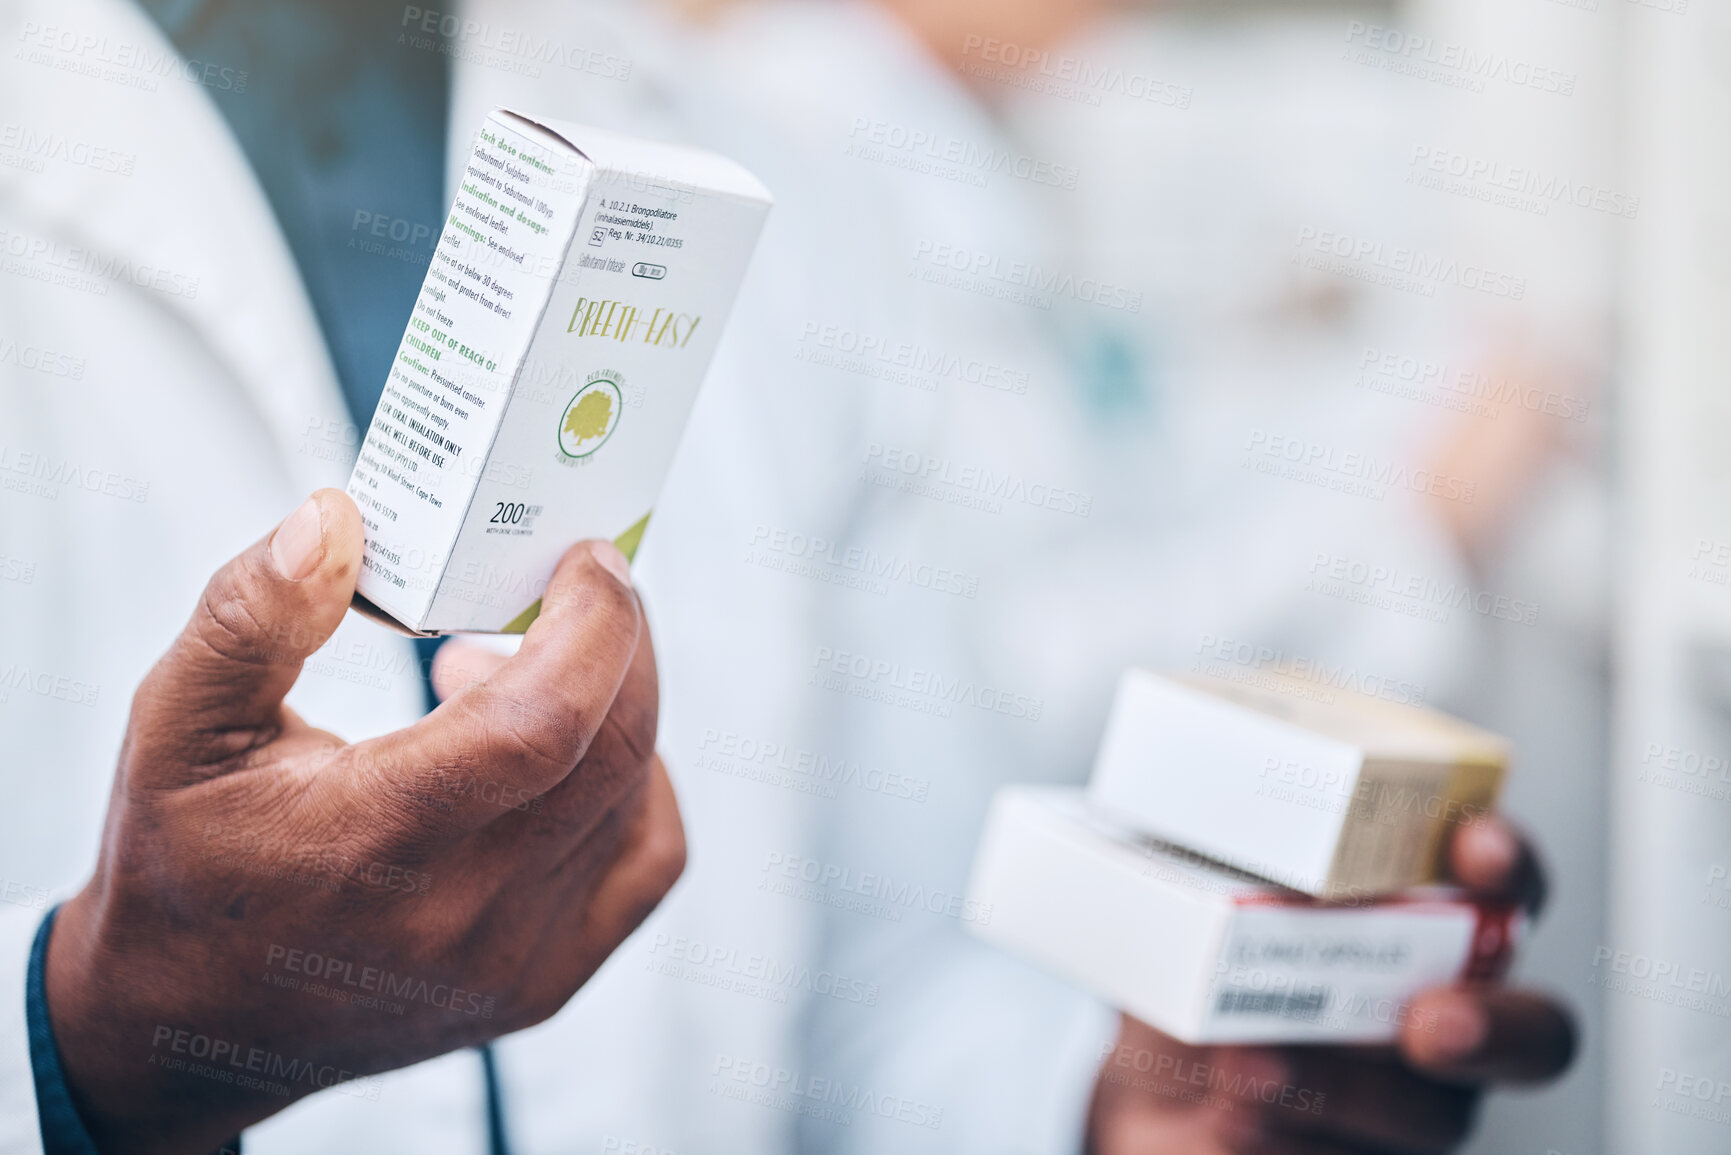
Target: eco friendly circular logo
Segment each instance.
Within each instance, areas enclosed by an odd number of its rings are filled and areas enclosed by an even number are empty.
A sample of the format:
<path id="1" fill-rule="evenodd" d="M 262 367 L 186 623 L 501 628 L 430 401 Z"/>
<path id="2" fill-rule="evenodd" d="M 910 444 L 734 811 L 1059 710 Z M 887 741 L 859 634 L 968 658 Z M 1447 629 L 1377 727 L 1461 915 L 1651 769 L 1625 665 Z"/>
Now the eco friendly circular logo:
<path id="1" fill-rule="evenodd" d="M 561 419 L 559 433 L 559 446 L 562 453 L 571 458 L 582 458 L 593 454 L 608 440 L 618 424 L 623 406 L 622 395 L 616 382 L 604 376 L 591 381 L 578 391 L 567 406 Z"/>

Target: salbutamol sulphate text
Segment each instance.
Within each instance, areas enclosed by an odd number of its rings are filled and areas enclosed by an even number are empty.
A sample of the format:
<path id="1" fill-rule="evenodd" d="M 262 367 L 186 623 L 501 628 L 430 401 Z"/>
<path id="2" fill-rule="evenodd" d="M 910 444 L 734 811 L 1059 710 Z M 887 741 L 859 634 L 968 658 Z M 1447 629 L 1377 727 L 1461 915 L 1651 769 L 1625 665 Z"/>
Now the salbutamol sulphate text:
<path id="1" fill-rule="evenodd" d="M 581 538 L 609 538 L 632 556 L 645 528 L 770 206 L 770 194 L 740 165 L 701 150 L 643 141 L 559 121 L 498 109 L 482 125 L 347 489 L 361 510 L 366 536 L 356 607 L 417 634 L 524 631 L 539 611 L 541 594 L 563 552 Z"/>

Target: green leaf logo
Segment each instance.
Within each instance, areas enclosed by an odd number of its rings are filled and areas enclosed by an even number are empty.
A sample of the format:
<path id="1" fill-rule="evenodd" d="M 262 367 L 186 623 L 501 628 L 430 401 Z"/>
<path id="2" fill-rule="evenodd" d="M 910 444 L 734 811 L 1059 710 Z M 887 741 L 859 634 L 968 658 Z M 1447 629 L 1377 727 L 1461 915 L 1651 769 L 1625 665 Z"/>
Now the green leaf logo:
<path id="1" fill-rule="evenodd" d="M 606 442 L 617 427 L 623 406 L 621 393 L 616 382 L 606 378 L 599 378 L 586 384 L 572 399 L 562 415 L 558 437 L 560 451 L 568 457 L 579 458 L 590 456 Z"/>

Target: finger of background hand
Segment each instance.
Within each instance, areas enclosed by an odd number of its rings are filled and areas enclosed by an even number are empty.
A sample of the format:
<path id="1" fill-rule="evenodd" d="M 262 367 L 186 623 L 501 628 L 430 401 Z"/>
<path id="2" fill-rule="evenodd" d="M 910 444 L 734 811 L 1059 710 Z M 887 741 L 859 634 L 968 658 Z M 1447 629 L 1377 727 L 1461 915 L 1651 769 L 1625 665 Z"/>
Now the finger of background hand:
<path id="1" fill-rule="evenodd" d="M 1520 1084 L 1550 1080 L 1568 1068 L 1576 1051 L 1578 1034 L 1571 1014 L 1559 1004 L 1538 994 L 1494 988 L 1456 988 L 1430 990 L 1414 999 L 1400 1041 L 1401 1052 L 1414 1067 L 1434 1077 L 1460 1083 L 1501 1082 Z"/>
<path id="2" fill-rule="evenodd" d="M 1449 861 L 1452 876 L 1462 884 L 1485 895 L 1508 898 L 1525 906 L 1530 913 L 1537 914 L 1544 905 L 1547 888 L 1544 871 L 1530 843 L 1506 820 L 1496 814 L 1456 827 L 1449 848 Z"/>
<path id="3" fill-rule="evenodd" d="M 1265 1093 L 1254 1116 L 1269 1134 L 1316 1137 L 1377 1151 L 1425 1155 L 1453 1150 L 1471 1130 L 1478 1095 L 1470 1088 L 1436 1082 L 1404 1066 L 1388 1048 L 1288 1048 L 1282 1053 L 1287 1066 L 1280 1088 L 1283 1094 L 1270 1103 Z"/>
<path id="4" fill-rule="evenodd" d="M 313 494 L 267 537 L 255 543 L 213 575 L 184 631 L 141 684 L 134 701 L 134 733 L 141 741 L 173 744 L 175 756 L 155 756 L 134 760 L 147 773 L 205 778 L 210 767 L 257 744 L 261 731 L 275 733 L 283 698 L 299 676 L 302 663 L 332 635 L 348 609 L 359 571 L 362 543 L 362 523 L 352 500 L 339 490 L 325 489 Z"/>
<path id="5" fill-rule="evenodd" d="M 541 614 L 527 632 L 520 650 L 482 682 L 446 702 L 414 726 L 353 747 L 343 788 L 373 819 L 372 837 L 385 847 L 408 855 L 458 839 L 513 810 L 514 800 L 536 798 L 563 780 L 583 757 L 611 708 L 635 654 L 641 630 L 641 615 L 623 555 L 607 542 L 584 542 L 565 553 L 543 597 Z"/>
<path id="6" fill-rule="evenodd" d="M 435 693 L 441 702 L 449 700 L 464 690 L 483 682 L 508 661 L 507 655 L 459 640 L 453 640 L 439 648 L 435 654 L 430 676 Z"/>

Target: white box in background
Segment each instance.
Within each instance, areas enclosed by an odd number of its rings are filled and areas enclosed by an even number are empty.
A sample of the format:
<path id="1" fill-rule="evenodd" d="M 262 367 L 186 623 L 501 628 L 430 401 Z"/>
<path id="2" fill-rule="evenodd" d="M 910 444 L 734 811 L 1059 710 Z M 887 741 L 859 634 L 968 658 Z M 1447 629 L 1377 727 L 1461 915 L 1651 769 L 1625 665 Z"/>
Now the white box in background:
<path id="1" fill-rule="evenodd" d="M 1010 786 L 996 794 L 975 863 L 967 897 L 993 917 L 967 926 L 974 935 L 1054 973 L 1187 1044 L 1388 1043 L 1406 1019 L 1410 999 L 1420 991 L 1464 978 L 1492 981 L 1504 973 L 1525 919 L 1513 905 L 1466 901 L 1460 893 L 1442 887 L 1354 907 L 1326 905 L 1135 837 L 1090 813 L 1080 790 Z"/>
<path id="2" fill-rule="evenodd" d="M 538 612 L 542 592 L 563 552 L 583 537 L 611 538 L 631 555 L 643 533 L 769 209 L 770 196 L 744 168 L 712 154 L 499 110 L 484 121 L 348 487 L 363 515 L 366 539 L 356 607 L 422 634 L 462 631 L 522 633 Z"/>
<path id="3" fill-rule="evenodd" d="M 1132 828 L 1290 888 L 1332 899 L 1362 898 L 1439 880 L 1446 835 L 1451 827 L 1474 821 L 1493 809 L 1505 772 L 1509 751 L 1505 740 L 1430 709 L 1395 704 L 1341 691 L 1326 703 L 1301 696 L 1315 688 L 1295 682 L 1290 693 L 1209 682 L 1183 682 L 1132 669 L 1122 678 L 1090 781 L 1090 802 Z"/>

